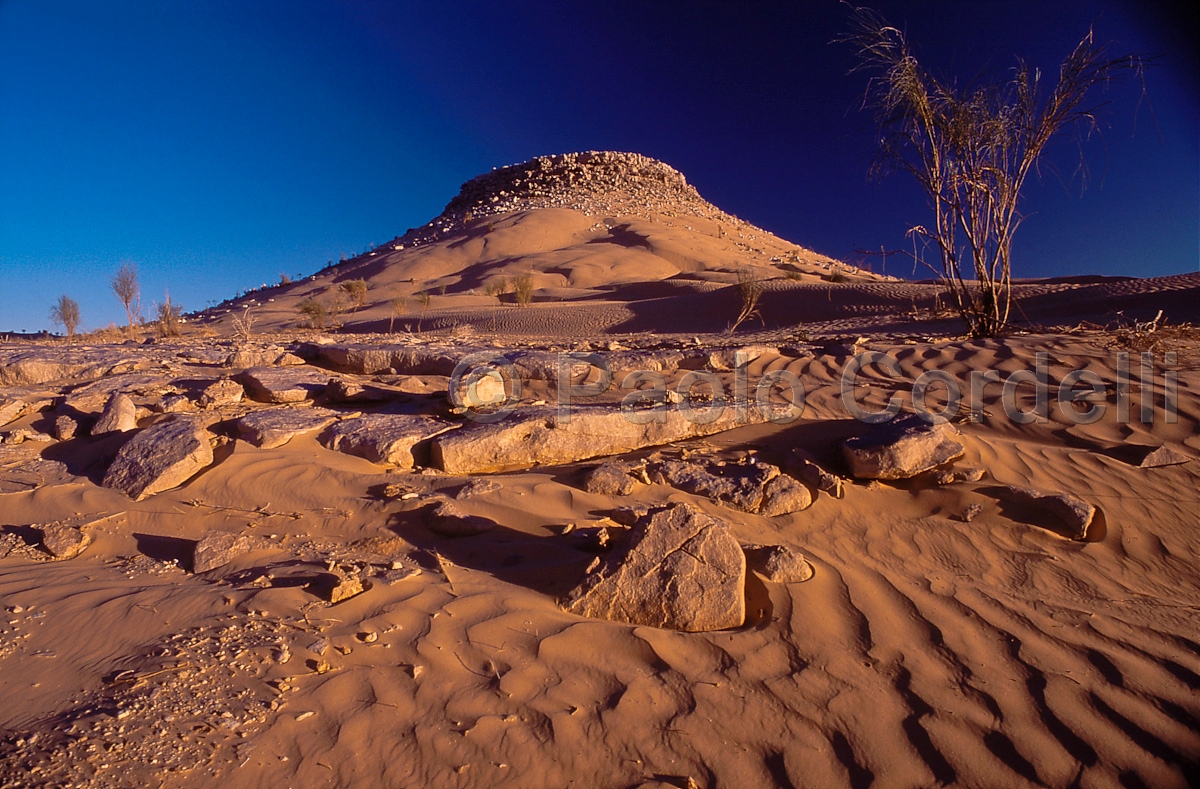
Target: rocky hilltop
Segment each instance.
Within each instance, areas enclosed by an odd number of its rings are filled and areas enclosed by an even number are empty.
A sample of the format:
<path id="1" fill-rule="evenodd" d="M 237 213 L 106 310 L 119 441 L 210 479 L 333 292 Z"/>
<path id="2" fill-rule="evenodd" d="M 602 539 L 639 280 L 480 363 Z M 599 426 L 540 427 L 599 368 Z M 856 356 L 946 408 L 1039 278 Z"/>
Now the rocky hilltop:
<path id="1" fill-rule="evenodd" d="M 690 216 L 741 226 L 749 225 L 705 200 L 678 170 L 661 161 L 636 153 L 605 151 L 589 151 L 537 157 L 525 162 L 496 168 L 465 183 L 439 216 L 395 241 L 410 244 L 424 242 L 461 228 L 473 220 L 527 210 L 554 208 L 573 209 L 587 216 Z"/>

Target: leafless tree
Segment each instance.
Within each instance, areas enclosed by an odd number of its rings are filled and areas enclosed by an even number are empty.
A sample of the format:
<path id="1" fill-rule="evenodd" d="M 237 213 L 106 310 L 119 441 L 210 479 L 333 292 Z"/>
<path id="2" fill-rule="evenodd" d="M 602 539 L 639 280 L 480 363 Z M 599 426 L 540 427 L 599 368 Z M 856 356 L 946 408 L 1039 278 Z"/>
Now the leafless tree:
<path id="1" fill-rule="evenodd" d="M 738 272 L 737 286 L 741 300 L 741 308 L 737 317 L 729 328 L 728 333 L 733 334 L 742 323 L 752 317 L 757 317 L 761 321 L 762 317 L 756 306 L 764 290 L 763 282 L 755 276 L 753 272 L 743 269 Z"/>
<path id="2" fill-rule="evenodd" d="M 136 264 L 127 261 L 121 264 L 111 282 L 111 287 L 121 302 L 126 312 L 128 323 L 128 330 L 131 337 L 136 321 L 140 316 L 141 311 L 140 298 L 140 287 L 138 281 Z"/>
<path id="3" fill-rule="evenodd" d="M 50 314 L 51 320 L 55 323 L 63 326 L 69 338 L 73 337 L 80 321 L 80 312 L 78 303 L 73 299 L 63 294 L 51 309 Z"/>
<path id="4" fill-rule="evenodd" d="M 863 104 L 874 112 L 880 131 L 880 154 L 873 169 L 879 175 L 893 168 L 912 174 L 928 197 L 933 211 L 933 226 L 914 226 L 909 233 L 935 249 L 941 267 L 930 266 L 945 286 L 970 336 L 993 336 L 1007 326 L 1011 305 L 1011 253 L 1013 236 L 1024 218 L 1019 211 L 1021 192 L 1029 175 L 1035 171 L 1049 141 L 1068 129 L 1078 132 L 1081 140 L 1097 128 L 1096 105 L 1086 104 L 1094 90 L 1131 72 L 1139 75 L 1147 60 L 1134 54 L 1111 59 L 1089 30 L 1060 66 L 1057 84 L 1048 90 L 1039 71 L 1019 58 L 1011 76 L 963 86 L 937 79 L 921 67 L 904 33 L 869 8 L 852 9 L 853 33 L 844 39 L 857 48 L 858 69 L 872 74 Z"/>

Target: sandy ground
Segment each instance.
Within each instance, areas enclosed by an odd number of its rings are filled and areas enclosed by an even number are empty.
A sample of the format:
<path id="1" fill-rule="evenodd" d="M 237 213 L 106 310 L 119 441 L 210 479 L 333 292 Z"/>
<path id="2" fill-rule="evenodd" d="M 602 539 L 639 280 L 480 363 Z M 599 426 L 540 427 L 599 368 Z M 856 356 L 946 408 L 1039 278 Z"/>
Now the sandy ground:
<path id="1" fill-rule="evenodd" d="M 256 292 L 191 322 L 190 337 L 143 346 L 2 345 L 0 395 L 34 405 L 0 430 L 0 530 L 9 547 L 0 574 L 0 786 L 452 787 L 1185 787 L 1200 780 L 1200 337 L 1178 324 L 1199 319 L 1200 274 L 1154 280 L 1101 279 L 1020 283 L 1018 332 L 998 340 L 963 340 L 932 287 L 850 269 L 769 236 L 681 217 L 595 217 L 563 208 L 505 214 L 423 246 L 366 256 L 302 282 Z M 768 519 L 660 484 L 640 484 L 628 497 L 586 493 L 582 477 L 596 461 L 465 479 L 429 469 L 401 471 L 327 448 L 315 432 L 265 450 L 237 437 L 236 418 L 267 405 L 248 401 L 203 412 L 215 438 L 215 463 L 180 486 L 138 502 L 98 484 L 127 435 L 14 442 L 21 430 L 50 435 L 66 400 L 86 422 L 115 387 L 133 395 L 142 429 L 163 418 L 164 394 L 240 372 L 225 360 L 235 350 L 301 350 L 301 342 L 356 339 L 296 332 L 302 299 L 335 299 L 338 282 L 363 277 L 369 284 L 363 305 L 345 307 L 336 322 L 359 334 L 356 340 L 378 348 L 435 342 L 468 348 L 697 350 L 732 343 L 770 346 L 747 369 L 752 381 L 776 369 L 795 373 L 808 394 L 799 422 L 752 426 L 632 455 L 760 460 L 781 465 L 797 446 L 841 474 L 840 442 L 868 429 L 849 415 L 838 382 L 853 351 L 889 352 L 902 374 L 863 373 L 855 397 L 874 407 L 894 393 L 910 408 L 914 379 L 936 369 L 968 389 L 972 372 L 1032 370 L 1045 352 L 1051 382 L 1088 369 L 1111 407 L 1097 423 L 1077 425 L 1054 403 L 1045 420 L 1020 425 L 1004 414 L 997 385 L 983 391 L 978 420 L 958 420 L 967 454 L 957 464 L 985 470 L 979 482 L 851 482 L 842 500 L 822 494 L 804 511 Z M 780 585 L 749 575 L 746 625 L 729 631 L 685 633 L 572 616 L 559 605 L 596 557 L 578 532 L 624 506 L 686 501 L 726 520 L 742 543 L 789 545 L 816 569 L 807 582 Z M 447 415 L 445 375 L 319 373 L 387 391 L 385 402 L 318 404 L 345 412 L 403 407 Z M 1101 509 L 1087 541 L 1066 540 L 1045 517 L 1004 502 L 996 491 L 1005 484 L 1073 494 Z M 497 484 L 457 504 L 499 524 L 484 535 L 447 539 L 426 528 L 428 503 L 485 478 Z M 220 568 L 193 573 L 194 542 L 217 531 L 251 536 L 250 548 Z M 736 270 L 756 266 L 767 281 L 759 312 L 733 339 L 721 334 L 737 311 Z M 36 529 L 57 520 L 86 525 L 95 542 L 72 560 L 51 560 Z M 1131 386 L 1128 420 L 1117 409 L 1120 352 L 1152 352 L 1154 380 Z M 332 605 L 323 591 L 333 567 L 370 568 L 367 591 Z M 488 280 L 528 274 L 538 283 L 528 308 L 482 293 Z M 34 350 L 74 364 L 18 381 L 13 360 Z M 1164 445 L 1188 462 L 1143 469 L 1142 457 Z M 233 315 L 254 315 L 254 339 L 227 339 Z M 528 380 L 525 402 L 555 398 L 547 381 Z M 1162 310 L 1172 323 L 1152 331 L 1132 325 Z M 672 386 L 691 371 L 685 367 L 663 373 Z M 1020 389 L 1019 405 L 1033 408 L 1032 388 Z M 416 292 L 434 293 L 422 315 Z"/>

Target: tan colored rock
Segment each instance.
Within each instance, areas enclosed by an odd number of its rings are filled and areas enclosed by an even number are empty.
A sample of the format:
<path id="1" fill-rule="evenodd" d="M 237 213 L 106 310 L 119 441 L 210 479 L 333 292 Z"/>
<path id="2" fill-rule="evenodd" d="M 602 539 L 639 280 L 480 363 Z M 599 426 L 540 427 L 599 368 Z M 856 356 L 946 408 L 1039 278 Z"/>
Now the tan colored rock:
<path id="1" fill-rule="evenodd" d="M 614 548 L 571 594 L 565 609 L 579 615 L 689 632 L 711 631 L 742 626 L 745 619 L 746 557 L 727 524 L 687 504 L 676 504 L 653 512 L 634 526 L 628 538 Z"/>
<path id="2" fill-rule="evenodd" d="M 196 543 L 193 549 L 192 566 L 193 573 L 199 574 L 207 572 L 227 564 L 239 555 L 245 553 L 251 549 L 252 545 L 250 539 L 244 535 L 214 531 L 206 536 Z"/>
<path id="3" fill-rule="evenodd" d="M 64 441 L 74 438 L 79 427 L 78 421 L 68 415 L 59 415 L 55 421 L 55 434 L 59 440 Z"/>
<path id="4" fill-rule="evenodd" d="M 65 524 L 50 524 L 41 528 L 42 542 L 43 547 L 53 556 L 58 559 L 71 559 L 82 553 L 92 542 L 91 535 L 77 527 Z"/>
<path id="5" fill-rule="evenodd" d="M 763 491 L 762 503 L 757 513 L 766 517 L 774 517 L 799 512 L 812 505 L 812 495 L 809 488 L 787 475 L 781 474 L 768 482 Z"/>
<path id="6" fill-rule="evenodd" d="M 740 419 L 737 409 L 730 405 L 715 419 L 706 423 L 690 419 L 679 408 L 668 408 L 660 413 L 662 421 L 650 420 L 650 412 L 625 413 L 620 408 L 607 406 L 581 406 L 573 408 L 568 417 L 560 417 L 554 406 L 520 408 L 496 423 L 465 423 L 464 429 L 438 437 L 433 444 L 431 460 L 436 467 L 453 474 L 473 474 L 566 464 L 590 458 L 624 454 L 640 449 L 713 434 L 745 425 L 761 423 L 765 419 L 755 407 L 745 409 L 745 420 Z"/>
<path id="7" fill-rule="evenodd" d="M 804 557 L 787 546 L 772 545 L 770 546 L 750 546 L 745 549 L 748 569 L 760 575 L 769 582 L 782 584 L 799 583 L 809 580 L 814 574 L 813 567 Z"/>
<path id="8" fill-rule="evenodd" d="M 1014 486 L 1005 486 L 999 490 L 999 495 L 1002 500 L 1026 506 L 1049 513 L 1062 525 L 1063 529 L 1054 531 L 1068 538 L 1081 541 L 1087 539 L 1088 531 L 1097 514 L 1097 508 L 1084 500 L 1069 494 L 1059 492 L 1047 493 L 1030 488 Z"/>
<path id="9" fill-rule="evenodd" d="M 1163 445 L 1147 454 L 1142 460 L 1139 467 L 1142 468 L 1157 468 L 1186 463 L 1192 460 L 1190 456 L 1177 452 L 1169 447 Z"/>
<path id="10" fill-rule="evenodd" d="M 628 464 L 622 463 L 610 462 L 601 464 L 588 472 L 585 478 L 585 490 L 589 493 L 604 495 L 628 495 L 636 489 L 637 483 L 629 473 L 630 469 Z"/>
<path id="11" fill-rule="evenodd" d="M 402 468 L 413 468 L 416 463 L 413 450 L 434 437 L 456 428 L 455 424 L 431 417 L 418 415 L 371 414 L 343 420 L 336 424 L 322 440 L 331 449 L 362 457 L 373 462 L 392 465 Z"/>
<path id="12" fill-rule="evenodd" d="M 480 534 L 493 530 L 498 524 L 487 518 L 466 514 L 453 501 L 445 500 L 439 503 L 429 511 L 426 520 L 427 527 L 436 534 L 446 537 L 466 537 Z"/>
<path id="13" fill-rule="evenodd" d="M 844 479 L 828 471 L 816 463 L 802 450 L 794 447 L 788 455 L 786 466 L 788 472 L 815 491 L 824 492 L 837 499 L 844 498 Z"/>
<path id="14" fill-rule="evenodd" d="M 106 487 L 120 490 L 136 500 L 141 500 L 151 495 L 180 485 L 214 461 L 209 434 L 201 423 L 191 418 L 175 417 L 142 430 L 121 448 L 109 468 L 102 483 Z"/>
<path id="15" fill-rule="evenodd" d="M 298 403 L 313 399 L 324 392 L 329 382 L 328 373 L 313 368 L 279 367 L 253 367 L 235 377 L 245 388 L 250 397 L 258 401 L 276 404 Z"/>
<path id="16" fill-rule="evenodd" d="M 237 423 L 240 436 L 251 443 L 264 449 L 268 449 L 282 446 L 298 435 L 303 435 L 321 430 L 338 420 L 339 413 L 328 409 L 312 408 L 281 407 L 250 412 L 239 419 Z"/>
<path id="17" fill-rule="evenodd" d="M 25 412 L 27 405 L 23 399 L 6 399 L 0 398 L 0 427 L 16 420 Z"/>
<path id="18" fill-rule="evenodd" d="M 137 407 L 131 398 L 121 392 L 114 392 L 110 397 L 100 417 L 93 426 L 91 431 L 92 435 L 101 435 L 114 432 L 128 432 L 137 428 L 136 416 L 137 412 Z"/>
<path id="19" fill-rule="evenodd" d="M 202 391 L 199 398 L 199 404 L 205 408 L 217 408 L 236 404 L 242 401 L 245 394 L 245 388 L 239 383 L 231 379 L 224 378 L 207 385 Z"/>
<path id="20" fill-rule="evenodd" d="M 864 436 L 848 439 L 843 445 L 843 454 L 854 477 L 862 479 L 898 480 L 910 478 L 963 456 L 966 448 L 957 441 L 958 431 L 949 422 L 930 423 L 918 415 L 910 415 L 876 427 Z"/>
<path id="21" fill-rule="evenodd" d="M 758 512 L 763 503 L 765 486 L 780 475 L 779 469 L 771 464 L 761 463 L 700 463 L 688 461 L 662 461 L 652 468 L 652 477 L 686 492 L 707 497 L 718 502 L 730 504 L 747 512 Z"/>

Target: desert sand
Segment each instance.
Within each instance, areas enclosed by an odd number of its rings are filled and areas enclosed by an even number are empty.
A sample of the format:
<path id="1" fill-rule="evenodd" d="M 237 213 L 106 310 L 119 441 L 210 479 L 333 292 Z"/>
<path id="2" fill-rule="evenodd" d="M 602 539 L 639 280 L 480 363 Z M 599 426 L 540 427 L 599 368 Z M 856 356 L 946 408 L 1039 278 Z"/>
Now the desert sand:
<path id="1" fill-rule="evenodd" d="M 675 170 L 639 156 L 598 154 L 545 158 L 477 178 L 430 224 L 301 281 L 260 289 L 188 319 L 177 338 L 142 329 L 137 342 L 0 342 L 0 786 L 768 787 L 967 786 L 1187 787 L 1200 781 L 1200 335 L 1200 276 L 1020 281 L 1014 330 L 1000 339 L 966 340 L 935 285 L 857 269 L 781 240 L 704 202 Z M 712 588 L 677 594 L 693 575 L 735 562 L 736 625 L 665 627 L 571 611 L 582 584 L 616 569 L 654 512 L 688 513 L 733 551 L 679 550 L 661 608 L 704 607 Z M 729 392 L 787 372 L 804 388 L 803 410 L 786 424 L 754 419 L 709 427 L 594 429 L 619 410 L 630 372 L 656 373 L 670 390 L 700 378 Z M 913 383 L 935 370 L 925 405 L 944 405 L 947 381 L 966 394 L 938 437 L 937 455 L 882 479 L 865 478 L 847 446 L 877 446 L 881 428 L 854 418 L 846 399 L 876 411 L 894 395 L 902 413 L 915 411 Z M 490 410 L 448 395 L 457 362 L 482 351 L 512 362 L 501 383 L 517 409 L 494 427 L 473 419 Z M 972 375 L 1039 370 L 1051 394 L 1040 418 L 1015 418 L 999 383 L 972 394 Z M 757 314 L 729 333 L 741 305 L 740 270 L 763 283 Z M 1078 370 L 1097 383 L 1087 400 L 1063 402 L 1058 385 Z M 892 372 L 870 365 L 847 387 L 845 368 L 872 352 L 895 360 Z M 1037 387 L 1029 380 L 1009 397 L 1020 413 L 1038 413 Z M 578 410 L 574 429 L 553 413 L 565 390 Z M 774 550 L 794 560 L 791 576 L 756 560 Z M 780 411 L 797 397 L 776 387 L 763 396 Z M 574 358 L 559 381 L 559 353 L 591 354 L 591 368 Z M 324 328 L 299 308 L 309 298 L 322 303 Z M 610 389 L 589 395 L 603 365 L 613 374 Z M 523 306 L 510 285 L 525 275 L 533 285 Z M 770 510 L 777 479 L 794 496 Z M 361 304 L 340 283 L 364 280 Z M 1107 407 L 1086 425 L 1079 415 L 1102 402 Z M 702 396 L 663 408 L 707 407 Z"/>

